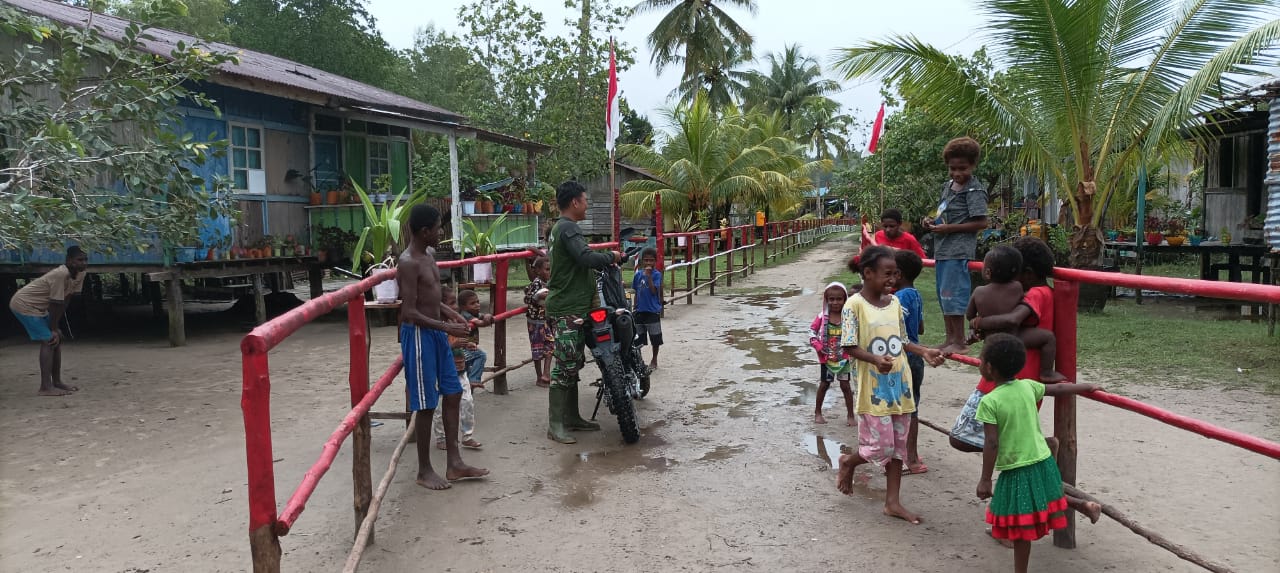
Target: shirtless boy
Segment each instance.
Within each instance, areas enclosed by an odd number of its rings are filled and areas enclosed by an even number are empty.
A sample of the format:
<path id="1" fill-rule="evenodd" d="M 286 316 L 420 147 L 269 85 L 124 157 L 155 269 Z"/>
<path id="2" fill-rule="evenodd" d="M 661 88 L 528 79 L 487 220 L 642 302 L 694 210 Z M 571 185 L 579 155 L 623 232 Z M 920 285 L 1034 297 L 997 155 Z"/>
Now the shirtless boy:
<path id="1" fill-rule="evenodd" d="M 454 480 L 484 477 L 489 470 L 466 465 L 461 458 L 457 437 L 460 401 L 463 390 L 454 365 L 448 335 L 466 337 L 469 333 L 469 325 L 455 310 L 441 303 L 441 285 L 433 251 L 439 242 L 441 227 L 440 214 L 434 207 L 419 204 L 412 208 L 409 217 L 411 240 L 409 247 L 399 257 L 397 281 L 402 299 L 400 318 L 400 336 L 410 410 L 418 413 L 415 430 L 419 464 L 416 480 L 418 485 L 434 490 L 448 489 Z M 444 479 L 434 472 L 430 459 L 432 421 L 434 410 L 443 399 L 443 422 L 447 448 L 447 466 Z"/>
<path id="2" fill-rule="evenodd" d="M 970 299 L 965 315 L 971 323 L 977 317 L 990 317 L 1010 313 L 1019 305 L 1024 304 L 1023 286 L 1017 279 L 1023 268 L 1022 256 L 1018 250 L 1008 245 L 1000 245 L 991 249 L 984 259 L 983 276 L 989 283 L 974 290 Z M 1038 350 L 1040 354 L 1040 381 L 1044 383 L 1064 382 L 1067 378 L 1055 371 L 1056 347 L 1056 337 L 1052 331 L 1025 324 L 1006 332 L 1018 337 L 1028 350 Z M 1002 331 L 989 328 L 982 330 L 972 330 L 966 343 L 971 344 L 987 335 Z"/>

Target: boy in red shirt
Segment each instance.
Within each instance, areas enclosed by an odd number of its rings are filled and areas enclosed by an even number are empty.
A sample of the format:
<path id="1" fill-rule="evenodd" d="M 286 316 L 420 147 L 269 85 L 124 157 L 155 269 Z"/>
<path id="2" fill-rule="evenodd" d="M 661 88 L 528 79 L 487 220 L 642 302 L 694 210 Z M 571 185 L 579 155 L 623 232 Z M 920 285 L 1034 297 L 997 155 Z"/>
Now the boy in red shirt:
<path id="1" fill-rule="evenodd" d="M 897 209 L 888 209 L 881 215 L 881 230 L 876 231 L 874 238 L 875 244 L 883 245 L 895 248 L 914 252 L 922 259 L 926 258 L 925 253 L 916 237 L 902 229 L 902 212 Z"/>

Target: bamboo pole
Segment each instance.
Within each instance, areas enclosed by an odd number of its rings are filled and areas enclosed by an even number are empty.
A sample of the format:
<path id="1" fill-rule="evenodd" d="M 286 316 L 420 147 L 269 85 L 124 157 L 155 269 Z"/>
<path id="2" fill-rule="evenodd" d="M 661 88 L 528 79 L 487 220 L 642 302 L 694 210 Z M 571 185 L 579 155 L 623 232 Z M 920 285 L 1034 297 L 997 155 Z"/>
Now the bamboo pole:
<path id="1" fill-rule="evenodd" d="M 415 431 L 415 426 L 418 416 L 418 412 L 414 412 L 410 418 L 408 426 L 392 454 L 388 467 L 388 471 L 384 475 L 371 501 L 367 515 L 360 525 L 353 548 L 343 569 L 343 573 L 353 573 L 357 570 L 365 550 L 372 535 L 372 529 L 383 499 L 396 473 L 397 467 L 409 438 Z"/>
<path id="2" fill-rule="evenodd" d="M 1182 546 L 1171 541 L 1159 534 L 1137 523 L 1113 506 L 1098 499 L 1084 492 L 1071 484 L 1063 483 L 1064 494 L 1077 498 L 1098 503 L 1102 506 L 1102 513 L 1133 532 L 1143 537 L 1153 544 L 1165 549 L 1178 557 L 1215 573 L 1231 573 L 1231 569 L 1213 562 Z M 950 435 L 950 430 L 923 418 L 918 418 L 919 424 L 946 435 Z"/>

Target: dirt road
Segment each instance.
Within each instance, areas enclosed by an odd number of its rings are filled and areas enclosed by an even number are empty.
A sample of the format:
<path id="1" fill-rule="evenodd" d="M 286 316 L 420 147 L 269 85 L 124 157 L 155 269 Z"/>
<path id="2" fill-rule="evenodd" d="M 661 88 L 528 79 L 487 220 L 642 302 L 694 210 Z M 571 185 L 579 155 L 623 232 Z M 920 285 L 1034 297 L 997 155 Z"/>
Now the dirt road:
<path id="1" fill-rule="evenodd" d="M 823 571 L 852 570 L 977 572 L 1008 569 L 1012 555 L 983 536 L 982 506 L 974 495 L 980 457 L 951 451 L 941 435 L 925 430 L 920 443 L 930 473 L 904 478 L 903 501 L 926 520 L 917 527 L 881 515 L 884 478 L 875 476 L 851 497 L 837 493 L 830 461 L 844 444 L 856 442 L 856 429 L 845 427 L 837 393 L 828 396 L 828 425 L 811 422 L 815 369 L 805 343 L 807 325 L 821 304 L 815 292 L 848 254 L 851 243 L 833 241 L 816 248 L 795 263 L 759 272 L 729 294 L 670 307 L 663 325 L 667 337 L 652 394 L 638 408 L 645 430 L 641 444 L 624 447 L 610 419 L 602 432 L 579 434 L 580 443 L 565 447 L 544 439 L 545 398 L 528 369 L 513 373 L 511 395 L 477 397 L 479 452 L 467 452 L 467 461 L 492 469 L 492 478 L 436 493 L 413 486 L 411 450 L 389 494 L 362 571 Z M 70 399 L 36 398 L 32 347 L 0 349 L 0 430 L 4 433 L 0 471 L 0 571 L 243 571 L 249 569 L 237 334 L 196 335 L 185 349 L 169 349 L 162 340 L 78 343 L 67 347 L 66 369 L 84 390 Z M 1280 569 L 1280 488 L 1275 462 L 1083 399 L 1080 406 L 1080 485 L 1150 526 L 1241 573 Z M 276 470 L 282 504 L 345 410 L 345 325 L 333 319 L 307 327 L 271 354 Z M 344 451 L 289 536 L 282 540 L 286 571 L 339 571 L 352 537 L 349 459 Z M 1034 546 L 1034 568 L 1043 571 L 1199 571 L 1106 519 L 1079 527 L 1079 549 L 1056 550 L 1047 539 Z M 1124 392 L 1169 409 L 1277 440 L 1277 397 L 1242 391 L 1169 389 L 1128 383 Z M 922 416 L 947 425 L 976 381 L 970 369 L 952 366 L 926 372 Z M 391 423 L 374 429 L 375 479 L 382 470 L 401 428 Z M 398 352 L 392 328 L 375 331 L 374 365 L 385 365 Z M 524 348 L 522 324 L 511 326 L 511 348 Z M 401 409 L 397 392 L 388 392 L 379 409 Z"/>

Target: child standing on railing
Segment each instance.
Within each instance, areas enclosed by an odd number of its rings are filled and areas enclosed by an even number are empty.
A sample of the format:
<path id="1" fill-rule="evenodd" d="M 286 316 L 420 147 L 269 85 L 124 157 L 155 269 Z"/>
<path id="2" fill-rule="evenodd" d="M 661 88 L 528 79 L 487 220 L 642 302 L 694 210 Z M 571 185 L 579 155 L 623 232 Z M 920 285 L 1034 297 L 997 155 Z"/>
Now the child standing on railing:
<path id="1" fill-rule="evenodd" d="M 457 294 L 458 310 L 463 318 L 471 322 L 471 331 L 464 348 L 465 352 L 467 375 L 473 388 L 483 389 L 484 385 L 482 381 L 487 358 L 487 354 L 479 346 L 479 327 L 489 326 L 493 324 L 493 315 L 480 313 L 480 302 L 478 294 L 472 290 L 462 290 Z"/>
<path id="2" fill-rule="evenodd" d="M 838 380 L 847 411 L 846 425 L 851 427 L 856 425 L 856 417 L 854 409 L 854 395 L 850 382 L 853 369 L 853 362 L 840 346 L 843 307 L 847 301 L 848 295 L 844 286 L 838 282 L 832 282 L 823 290 L 823 309 L 815 318 L 811 324 L 809 341 L 812 348 L 816 351 L 820 365 L 820 375 L 815 404 L 814 422 L 818 424 L 827 424 L 822 412 L 826 394 L 833 381 Z"/>
<path id="3" fill-rule="evenodd" d="M 550 385 L 550 375 L 552 354 L 550 347 L 554 339 L 554 330 L 546 319 L 545 301 L 549 292 L 546 286 L 550 276 L 549 258 L 544 255 L 539 255 L 532 260 L 529 266 L 530 284 L 524 288 L 524 301 L 526 305 L 526 319 L 532 357 L 537 377 L 536 386 L 547 389 Z"/>
<path id="4" fill-rule="evenodd" d="M 459 423 L 460 445 L 470 449 L 478 449 L 483 445 L 474 439 L 475 424 L 473 386 L 468 379 L 466 365 L 465 349 L 470 343 L 469 338 L 449 335 L 448 342 L 452 350 L 453 360 L 463 391 L 459 406 Z M 447 450 L 443 426 L 442 410 L 437 410 L 432 421 L 437 449 Z M 442 287 L 441 305 L 456 307 L 457 299 L 453 289 L 446 285 Z"/>
<path id="5" fill-rule="evenodd" d="M 975 494 L 981 499 L 991 498 L 986 514 L 993 538 L 1013 540 L 1016 573 L 1025 573 L 1028 569 L 1032 541 L 1038 540 L 1052 530 L 1067 527 L 1068 498 L 1063 494 L 1062 479 L 1052 452 L 1041 431 L 1036 403 L 1044 397 L 1076 394 L 1100 390 L 1095 384 L 1058 384 L 1046 385 L 1027 379 L 1014 379 L 1026 361 L 1026 350 L 1020 339 L 1008 334 L 997 333 L 987 336 L 981 356 L 980 371 L 984 378 L 995 383 L 997 387 L 981 399 L 976 418 L 984 424 L 983 470 Z M 993 491 L 991 477 L 996 468 L 1002 471 Z"/>
<path id="6" fill-rule="evenodd" d="M 857 399 L 858 429 L 858 452 L 841 456 L 837 487 L 842 493 L 851 494 L 853 485 L 853 472 L 857 465 L 868 462 L 886 468 L 887 483 L 884 513 L 918 525 L 920 518 L 900 503 L 901 462 L 906 456 L 906 444 L 910 415 L 916 409 L 905 352 L 915 352 L 933 367 L 943 362 L 940 351 L 911 343 L 907 338 L 903 310 L 897 298 L 887 294 L 894 285 L 898 272 L 892 248 L 881 246 L 872 246 L 862 251 L 859 263 L 850 262 L 850 268 L 861 274 L 863 287 L 861 292 L 849 298 L 842 311 L 841 342 L 844 351 L 857 360 L 858 386 Z"/>

